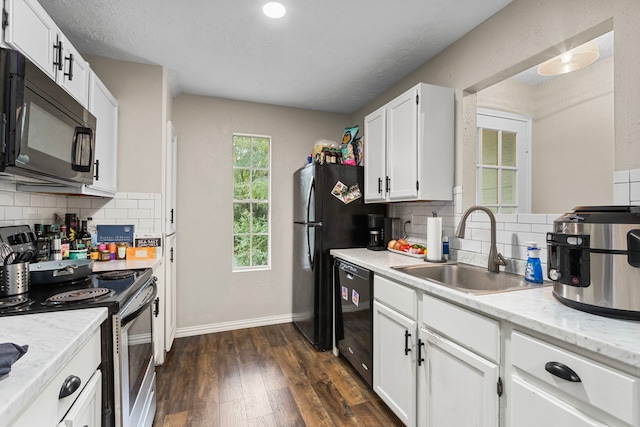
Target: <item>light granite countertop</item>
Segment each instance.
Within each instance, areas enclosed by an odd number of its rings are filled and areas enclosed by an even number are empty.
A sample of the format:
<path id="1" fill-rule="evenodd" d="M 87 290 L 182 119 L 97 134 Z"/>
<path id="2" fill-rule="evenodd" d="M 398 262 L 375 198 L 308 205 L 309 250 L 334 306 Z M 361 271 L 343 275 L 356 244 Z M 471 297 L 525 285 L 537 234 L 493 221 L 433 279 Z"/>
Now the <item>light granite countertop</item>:
<path id="1" fill-rule="evenodd" d="M 587 313 L 565 306 L 555 299 L 552 294 L 552 287 L 544 287 L 485 295 L 472 295 L 413 277 L 393 269 L 390 267 L 420 264 L 425 265 L 424 260 L 405 256 L 386 251 L 370 251 L 366 249 L 335 249 L 330 251 L 333 256 L 366 268 L 378 274 L 498 319 L 506 321 L 600 355 L 627 366 L 638 375 L 640 371 L 640 322 L 636 321 L 614 319 Z"/>
<path id="2" fill-rule="evenodd" d="M 45 313 L 0 317 L 0 342 L 12 342 L 19 345 L 29 345 L 28 351 L 12 365 L 11 372 L 0 380 L 0 427 L 4 426 L 11 421 L 27 406 L 36 395 L 86 342 L 107 318 L 107 308 L 93 308 L 78 310 L 69 310 Z"/>

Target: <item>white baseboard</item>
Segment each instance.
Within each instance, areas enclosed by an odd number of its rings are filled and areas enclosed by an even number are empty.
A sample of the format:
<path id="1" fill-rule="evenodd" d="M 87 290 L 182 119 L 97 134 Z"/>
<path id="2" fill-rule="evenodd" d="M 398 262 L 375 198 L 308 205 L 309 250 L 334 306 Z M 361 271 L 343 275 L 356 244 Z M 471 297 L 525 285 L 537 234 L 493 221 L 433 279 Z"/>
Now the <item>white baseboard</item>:
<path id="1" fill-rule="evenodd" d="M 284 323 L 289 323 L 293 321 L 292 313 L 286 315 L 282 315 L 267 317 L 250 319 L 214 324 L 196 326 L 181 328 L 177 328 L 176 333 L 176 338 L 186 337 L 206 334 L 240 329 L 264 326 L 279 324 Z"/>

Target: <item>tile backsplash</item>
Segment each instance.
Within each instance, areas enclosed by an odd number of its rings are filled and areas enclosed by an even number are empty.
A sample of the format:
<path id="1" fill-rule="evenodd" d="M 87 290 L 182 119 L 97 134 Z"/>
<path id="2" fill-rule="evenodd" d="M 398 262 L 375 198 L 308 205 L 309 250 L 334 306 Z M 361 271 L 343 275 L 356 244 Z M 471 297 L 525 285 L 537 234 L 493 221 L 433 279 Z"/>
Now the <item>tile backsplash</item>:
<path id="1" fill-rule="evenodd" d="M 459 239 L 454 235 L 462 216 L 461 201 L 462 187 L 455 187 L 453 202 L 421 202 L 395 203 L 390 206 L 389 216 L 400 218 L 405 226 L 405 231 L 410 241 L 426 243 L 427 239 L 427 218 L 435 213 L 442 218 L 443 234 L 448 236 L 452 259 L 478 266 L 487 266 L 490 246 L 490 218 L 483 212 L 472 213 L 466 223 L 465 239 Z M 504 270 L 524 275 L 527 257 L 527 241 L 537 242 L 540 249 L 540 258 L 545 278 L 547 254 L 546 245 L 546 233 L 553 230 L 553 222 L 562 214 L 496 214 L 496 249 L 508 260 Z"/>
<path id="2" fill-rule="evenodd" d="M 640 169 L 634 169 L 632 170 L 614 171 L 614 204 L 619 205 L 640 205 Z"/>
<path id="3" fill-rule="evenodd" d="M 490 218 L 483 212 L 473 213 L 467 221 L 465 239 L 457 239 L 454 234 L 462 216 L 462 187 L 455 187 L 453 193 L 453 202 L 425 202 L 393 203 L 389 209 L 389 216 L 399 217 L 405 225 L 405 232 L 409 240 L 423 243 L 427 241 L 427 219 L 434 212 L 443 219 L 443 232 L 449 239 L 452 259 L 479 266 L 486 266 L 490 247 Z M 553 221 L 561 216 L 564 212 L 555 214 L 496 214 L 496 240 L 497 250 L 508 260 L 505 270 L 520 274 L 524 273 L 527 257 L 527 241 L 538 242 L 543 271 L 545 278 L 547 265 L 546 233 L 553 230 Z M 613 205 L 640 205 L 640 169 L 628 170 L 614 172 Z"/>
<path id="4" fill-rule="evenodd" d="M 467 219 L 465 239 L 458 239 L 454 234 L 462 216 L 456 209 L 453 202 L 413 202 L 411 203 L 395 203 L 390 208 L 390 216 L 402 218 L 409 241 L 426 242 L 427 236 L 426 220 L 435 212 L 442 218 L 443 226 L 443 233 L 448 236 L 452 259 L 479 266 L 487 266 L 490 246 L 490 224 L 489 217 L 483 212 L 474 213 Z M 508 260 L 505 270 L 523 275 L 526 264 L 527 256 L 527 241 L 537 242 L 541 250 L 540 255 L 543 271 L 546 278 L 546 261 L 547 257 L 546 242 L 546 232 L 552 231 L 553 223 L 562 214 L 496 214 L 496 242 L 497 250 Z"/>
<path id="5" fill-rule="evenodd" d="M 14 178 L 10 176 L 0 176 L 0 226 L 28 224 L 32 227 L 36 223 L 54 223 L 56 214 L 64 218 L 64 213 L 77 213 L 80 219 L 93 218 L 96 224 L 133 224 L 137 232 L 162 232 L 162 199 L 160 193 L 117 193 L 114 199 L 95 197 L 56 195 L 16 191 L 16 183 Z"/>

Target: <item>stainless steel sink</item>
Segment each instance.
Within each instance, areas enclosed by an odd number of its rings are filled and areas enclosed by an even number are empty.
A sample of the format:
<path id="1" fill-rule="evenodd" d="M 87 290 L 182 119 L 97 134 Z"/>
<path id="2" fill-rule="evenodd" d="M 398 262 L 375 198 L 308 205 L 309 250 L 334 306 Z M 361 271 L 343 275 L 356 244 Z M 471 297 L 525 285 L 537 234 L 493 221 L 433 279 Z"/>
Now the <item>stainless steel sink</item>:
<path id="1" fill-rule="evenodd" d="M 443 265 L 416 265 L 401 267 L 393 267 L 394 269 L 418 278 L 425 279 L 464 292 L 474 294 L 486 294 L 536 288 L 542 286 L 548 286 L 551 284 L 547 282 L 541 285 L 530 283 L 524 280 L 523 276 L 505 272 L 493 273 L 484 268 L 460 264 L 445 264 Z"/>

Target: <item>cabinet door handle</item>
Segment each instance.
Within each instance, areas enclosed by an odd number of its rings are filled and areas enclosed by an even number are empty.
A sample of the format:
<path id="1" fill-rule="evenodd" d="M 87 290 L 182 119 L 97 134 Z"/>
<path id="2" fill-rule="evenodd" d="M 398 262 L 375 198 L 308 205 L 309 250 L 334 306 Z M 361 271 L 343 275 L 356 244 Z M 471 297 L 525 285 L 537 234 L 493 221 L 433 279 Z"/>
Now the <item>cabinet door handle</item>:
<path id="1" fill-rule="evenodd" d="M 53 65 L 57 67 L 57 69 L 61 71 L 63 70 L 62 51 L 62 42 L 63 41 L 59 40 L 53 45 L 54 49 L 54 51 L 58 54 L 54 55 L 54 60 Z"/>
<path id="2" fill-rule="evenodd" d="M 545 364 L 545 370 L 553 375 L 563 379 L 567 381 L 574 382 L 581 382 L 581 380 L 577 373 L 567 366 L 560 362 L 550 361 Z"/>
<path id="3" fill-rule="evenodd" d="M 59 395 L 59 399 L 61 399 L 69 396 L 79 389 L 82 382 L 80 378 L 74 375 L 69 375 L 64 381 L 60 390 Z"/>
<path id="4" fill-rule="evenodd" d="M 95 167 L 95 172 L 94 179 L 97 181 L 99 181 L 99 168 L 100 162 L 99 164 L 99 159 L 96 159 L 94 163 Z"/>
<path id="5" fill-rule="evenodd" d="M 173 262 L 174 260 L 174 250 L 173 246 L 170 250 L 170 262 Z"/>
<path id="6" fill-rule="evenodd" d="M 64 59 L 68 61 L 69 61 L 69 72 L 63 74 L 69 78 L 69 81 L 72 81 L 73 77 L 73 55 L 72 52 L 69 56 Z"/>
<path id="7" fill-rule="evenodd" d="M 155 301 L 154 299 L 154 308 L 153 313 L 154 317 L 158 317 L 159 313 L 159 297 L 156 297 Z"/>
<path id="8" fill-rule="evenodd" d="M 174 222 L 174 211 L 173 207 L 170 211 L 170 223 L 173 224 Z"/>
<path id="9" fill-rule="evenodd" d="M 425 344 L 424 343 L 420 338 L 418 341 L 418 359 L 417 357 L 418 362 L 418 366 L 421 366 L 425 359 L 422 356 L 422 348 Z"/>
<path id="10" fill-rule="evenodd" d="M 382 194 L 382 180 L 379 176 L 378 181 L 378 193 L 381 194 Z"/>
<path id="11" fill-rule="evenodd" d="M 386 180 L 386 193 L 389 193 L 390 191 L 390 179 L 387 175 L 385 182 Z"/>
<path id="12" fill-rule="evenodd" d="M 404 348 L 405 355 L 408 355 L 411 350 L 409 347 L 409 337 L 411 337 L 411 334 L 407 331 L 409 330 L 405 330 L 405 350 Z"/>

